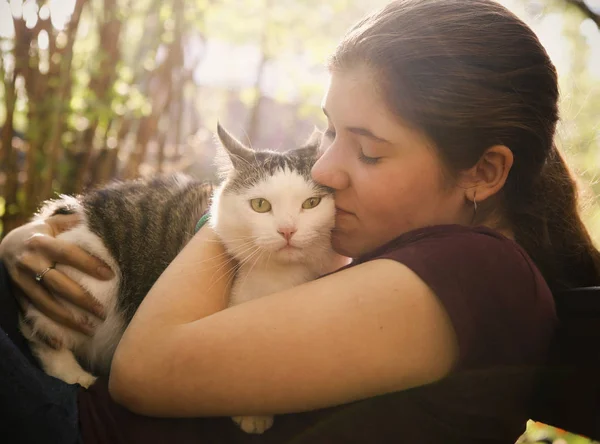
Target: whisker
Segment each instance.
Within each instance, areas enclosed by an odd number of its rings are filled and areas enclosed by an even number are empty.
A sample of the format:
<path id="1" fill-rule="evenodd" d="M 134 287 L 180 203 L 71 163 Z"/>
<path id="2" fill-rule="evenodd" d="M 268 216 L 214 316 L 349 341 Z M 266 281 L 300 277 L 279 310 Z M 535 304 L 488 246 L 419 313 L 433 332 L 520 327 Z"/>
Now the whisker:
<path id="1" fill-rule="evenodd" d="M 258 250 L 259 252 L 257 256 L 256 254 L 256 258 L 249 271 L 245 274 L 243 283 L 239 285 L 242 285 L 247 281 L 248 277 L 251 273 L 254 268 L 260 259 L 263 253 L 263 251 L 262 250 Z"/>

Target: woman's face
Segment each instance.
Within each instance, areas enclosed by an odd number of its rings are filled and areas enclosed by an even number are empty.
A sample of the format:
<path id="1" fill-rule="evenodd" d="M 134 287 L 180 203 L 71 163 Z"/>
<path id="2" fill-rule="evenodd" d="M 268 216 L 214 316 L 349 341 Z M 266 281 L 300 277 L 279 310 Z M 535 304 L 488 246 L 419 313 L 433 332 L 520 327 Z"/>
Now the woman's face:
<path id="1" fill-rule="evenodd" d="M 375 87 L 375 77 L 366 67 L 346 72 L 333 72 L 324 101 L 324 111 L 328 119 L 328 129 L 322 145 L 324 152 L 312 169 L 313 179 L 335 190 L 336 222 L 332 237 L 333 248 L 340 254 L 356 257 L 369 252 L 408 231 L 425 226 L 453 223 L 468 224 L 473 213 L 466 203 L 464 190 L 448 183 L 449 179 L 444 177 L 441 160 L 425 135 L 403 123 L 389 111 Z"/>

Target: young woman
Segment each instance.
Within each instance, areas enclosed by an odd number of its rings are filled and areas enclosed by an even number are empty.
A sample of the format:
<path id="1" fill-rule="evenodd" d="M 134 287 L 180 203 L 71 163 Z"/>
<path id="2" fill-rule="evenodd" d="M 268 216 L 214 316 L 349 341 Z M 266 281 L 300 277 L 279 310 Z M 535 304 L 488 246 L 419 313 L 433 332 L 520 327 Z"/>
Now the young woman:
<path id="1" fill-rule="evenodd" d="M 256 438 L 233 433 L 219 420 L 160 420 L 147 417 L 199 417 L 278 414 L 273 428 L 258 439 L 266 442 L 336 442 L 513 443 L 524 429 L 535 367 L 543 362 L 557 322 L 551 291 L 600 283 L 600 257 L 578 215 L 575 185 L 553 141 L 558 115 L 557 73 L 535 34 L 509 11 L 491 0 L 399 0 L 360 21 L 343 39 L 330 59 L 331 80 L 322 106 L 328 120 L 322 156 L 312 170 L 315 180 L 334 189 L 337 211 L 333 242 L 336 252 L 354 259 L 350 266 L 316 281 L 225 310 L 227 259 L 214 233 L 203 227 L 154 285 L 128 328 L 115 354 L 109 385 L 110 395 L 131 414 L 108 399 L 105 380 L 78 394 L 81 433 L 90 443 L 99 434 L 126 435 L 131 442 L 185 441 L 182 429 L 217 442 L 245 442 Z M 91 271 L 99 264 L 76 248 L 52 238 L 48 228 L 29 224 L 7 236 L 0 253 L 17 285 L 48 315 L 69 324 L 46 290 L 50 289 L 91 310 L 83 291 L 54 269 L 45 276 L 42 287 L 32 277 L 56 261 Z"/>

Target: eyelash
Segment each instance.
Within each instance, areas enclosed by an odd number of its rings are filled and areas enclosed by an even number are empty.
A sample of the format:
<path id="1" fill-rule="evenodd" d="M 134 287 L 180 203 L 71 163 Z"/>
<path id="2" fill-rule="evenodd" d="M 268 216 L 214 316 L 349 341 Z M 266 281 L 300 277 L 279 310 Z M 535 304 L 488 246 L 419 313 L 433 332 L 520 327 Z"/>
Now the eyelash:
<path id="1" fill-rule="evenodd" d="M 363 152 L 361 151 L 359 155 L 359 160 L 364 163 L 371 165 L 377 164 L 381 158 L 379 157 L 371 157 L 365 156 Z"/>
<path id="2" fill-rule="evenodd" d="M 366 164 L 373 165 L 378 163 L 381 158 L 379 157 L 369 157 L 364 154 L 361 149 L 359 156 L 358 157 L 360 161 Z M 325 132 L 325 136 L 331 140 L 335 139 L 336 135 L 335 131 L 330 130 L 326 130 Z"/>

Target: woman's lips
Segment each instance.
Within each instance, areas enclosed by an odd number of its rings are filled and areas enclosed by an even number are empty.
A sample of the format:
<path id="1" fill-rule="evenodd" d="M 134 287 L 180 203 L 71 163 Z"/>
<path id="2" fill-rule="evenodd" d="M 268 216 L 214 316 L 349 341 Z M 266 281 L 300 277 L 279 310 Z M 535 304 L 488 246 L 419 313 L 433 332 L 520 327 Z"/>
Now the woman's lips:
<path id="1" fill-rule="evenodd" d="M 336 207 L 336 215 L 352 215 L 354 214 L 350 212 L 339 207 Z"/>

